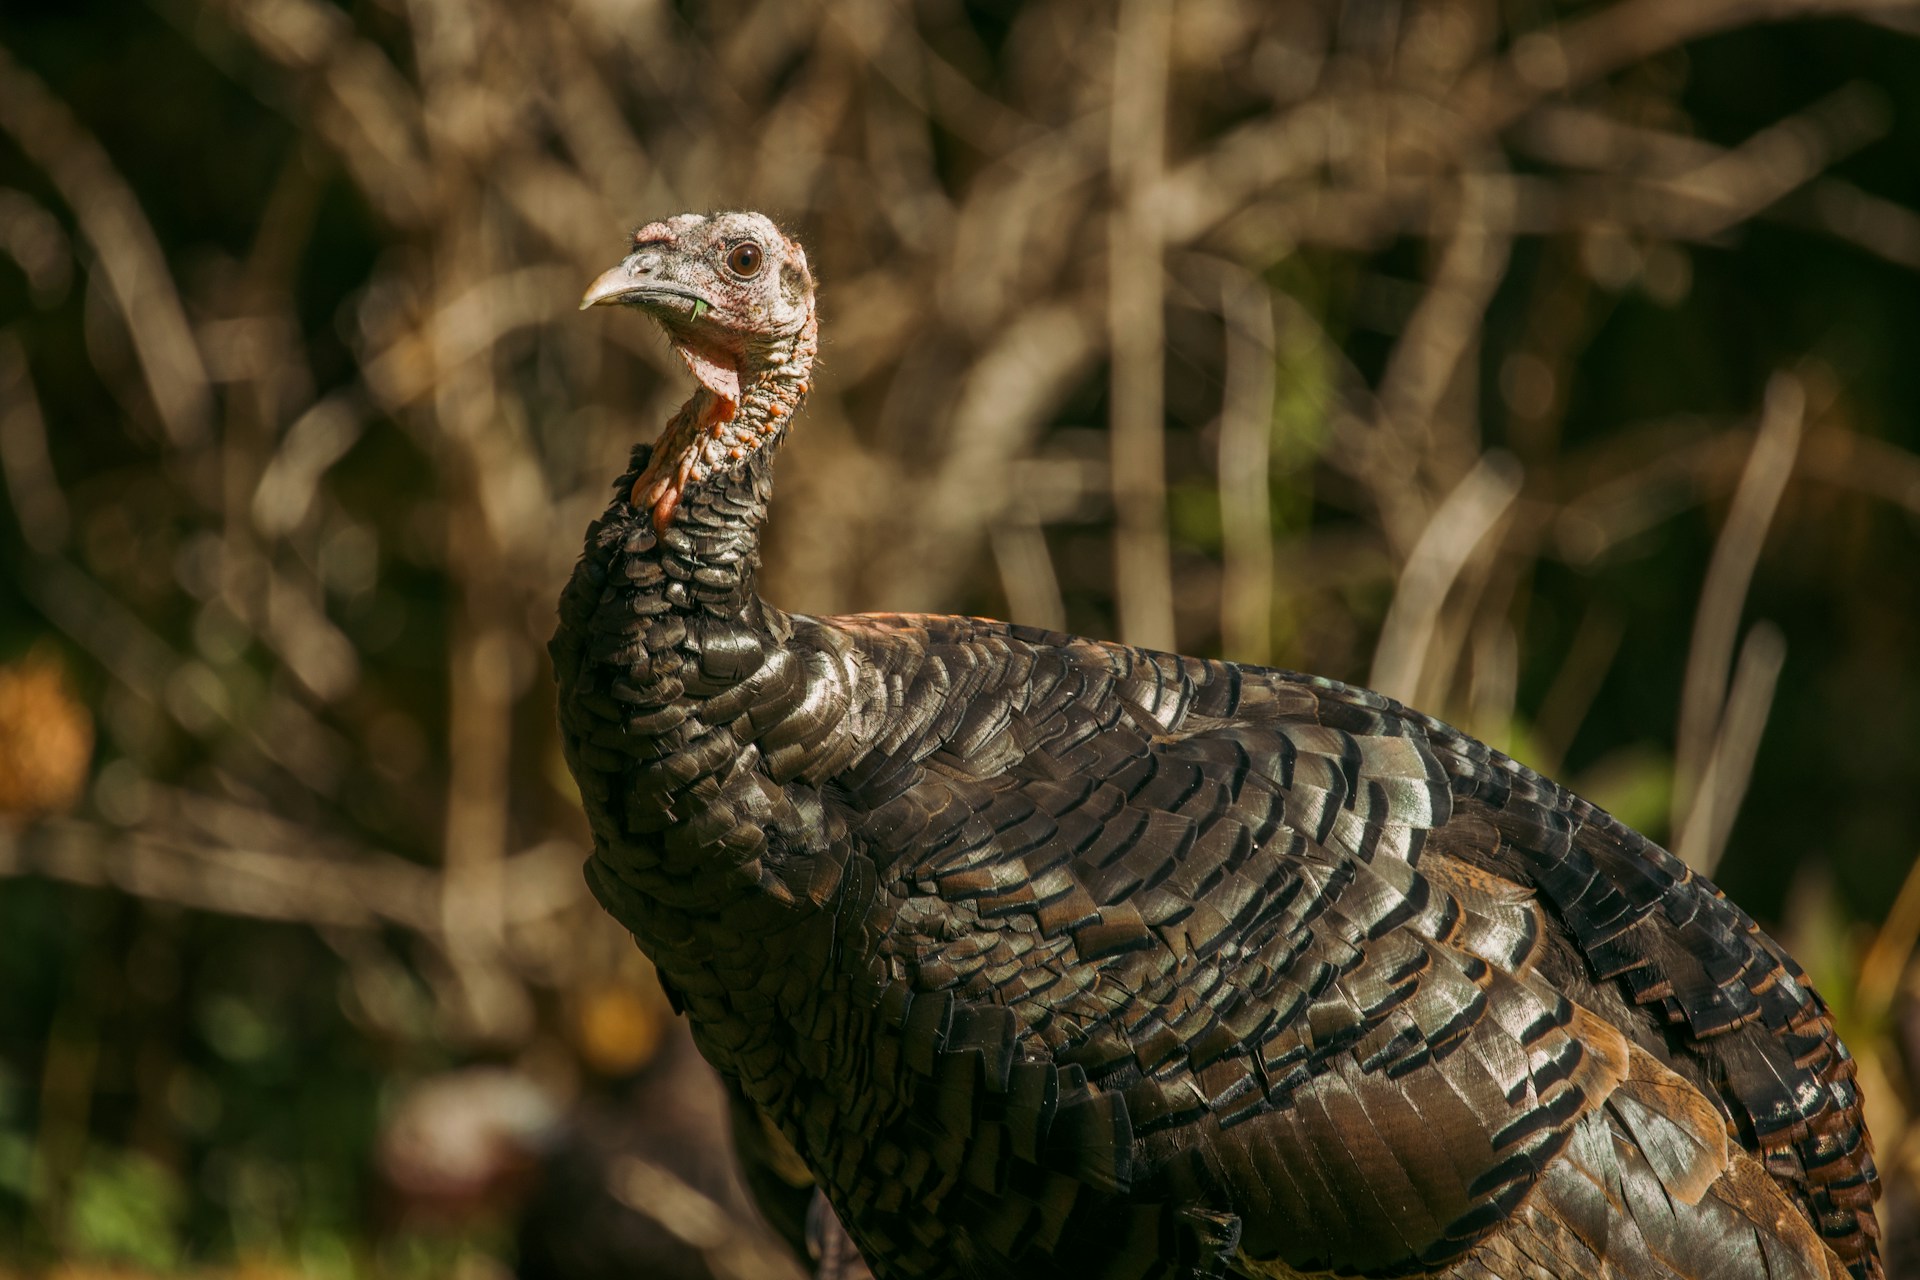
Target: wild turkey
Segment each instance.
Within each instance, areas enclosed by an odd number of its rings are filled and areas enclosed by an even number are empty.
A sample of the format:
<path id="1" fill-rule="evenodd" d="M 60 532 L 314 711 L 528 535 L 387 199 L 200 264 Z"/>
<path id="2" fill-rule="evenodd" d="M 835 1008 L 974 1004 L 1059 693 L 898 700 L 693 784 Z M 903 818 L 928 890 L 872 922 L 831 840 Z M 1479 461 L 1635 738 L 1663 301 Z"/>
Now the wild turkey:
<path id="1" fill-rule="evenodd" d="M 566 750 L 593 827 L 590 885 L 672 984 L 704 1054 L 796 1147 L 880 1280 L 914 1277 L 1443 1276 L 1453 1278 L 1877 1276 L 1874 1169 L 1848 1054 L 1800 968 L 1747 916 L 1668 853 L 1569 792 L 1459 732 L 1373 693 L 1310 676 L 1154 653 L 974 617 L 789 615 L 758 598 L 755 580 L 774 455 L 806 393 L 817 342 L 814 285 L 803 250 L 762 215 L 724 212 L 651 223 L 581 304 L 628 303 L 658 320 L 700 385 L 652 449 L 638 448 L 563 595 L 553 648 Z"/>

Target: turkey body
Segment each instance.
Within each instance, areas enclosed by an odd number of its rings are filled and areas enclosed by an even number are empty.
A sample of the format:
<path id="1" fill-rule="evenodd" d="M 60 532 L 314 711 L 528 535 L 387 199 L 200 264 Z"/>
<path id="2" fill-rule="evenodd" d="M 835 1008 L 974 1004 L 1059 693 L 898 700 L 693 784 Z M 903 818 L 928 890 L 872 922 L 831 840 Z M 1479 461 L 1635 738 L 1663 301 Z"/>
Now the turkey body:
<path id="1" fill-rule="evenodd" d="M 588 879 L 603 905 L 632 930 L 684 1007 L 702 1051 L 795 1146 L 880 1280 L 1345 1275 L 1554 1280 L 1564 1277 L 1876 1277 L 1875 1179 L 1851 1063 L 1824 1006 L 1792 959 L 1708 882 L 1595 807 L 1484 745 L 1378 695 L 1310 676 L 1160 654 L 969 617 L 788 615 L 759 599 L 754 583 L 774 450 L 765 447 L 677 492 L 667 520 L 641 499 L 656 461 L 644 447 L 587 539 L 552 642 L 565 744 L 594 832 Z M 682 419 L 711 420 L 701 391 Z"/>

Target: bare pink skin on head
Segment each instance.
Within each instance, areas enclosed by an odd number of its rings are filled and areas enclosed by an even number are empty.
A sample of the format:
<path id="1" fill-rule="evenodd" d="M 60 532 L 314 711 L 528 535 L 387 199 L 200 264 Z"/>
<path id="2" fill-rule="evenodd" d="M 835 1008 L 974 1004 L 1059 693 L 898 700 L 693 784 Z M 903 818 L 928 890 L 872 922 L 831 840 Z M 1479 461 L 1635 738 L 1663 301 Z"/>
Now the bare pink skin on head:
<path id="1" fill-rule="evenodd" d="M 632 253 L 591 285 L 581 306 L 619 303 L 641 307 L 658 322 L 700 386 L 657 441 L 649 465 L 634 483 L 629 500 L 650 511 L 655 529 L 664 533 L 688 489 L 734 467 L 777 438 L 805 396 L 818 341 L 813 281 L 803 250 L 762 214 L 730 211 L 711 215 L 685 214 L 649 224 L 635 233 Z"/>

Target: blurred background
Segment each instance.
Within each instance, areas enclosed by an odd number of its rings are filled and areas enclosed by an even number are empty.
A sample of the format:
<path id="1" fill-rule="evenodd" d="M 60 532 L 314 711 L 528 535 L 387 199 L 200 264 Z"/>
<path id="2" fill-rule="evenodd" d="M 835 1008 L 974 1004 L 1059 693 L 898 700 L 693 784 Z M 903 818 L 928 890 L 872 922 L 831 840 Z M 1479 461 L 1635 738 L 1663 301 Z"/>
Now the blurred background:
<path id="1" fill-rule="evenodd" d="M 1865 1078 L 1894 1274 L 1917 1275 L 1914 949 L 1920 926 L 1920 33 L 1915 0 L 765 0 L 709 5 L 661 0 L 8 0 L 0 14 L 0 1275 L 796 1278 L 799 1269 L 752 1221 L 724 1150 L 724 1105 L 632 945 L 583 891 L 584 822 L 558 754 L 545 645 L 558 589 L 631 444 L 664 423 L 689 383 L 641 316 L 574 310 L 635 225 L 687 208 L 761 207 L 803 238 L 822 284 L 823 356 L 811 404 L 783 461 L 763 590 L 787 609 L 968 611 L 1366 682 L 1451 720 L 1575 786 L 1681 852 L 1790 943 L 1833 1005 Z"/>

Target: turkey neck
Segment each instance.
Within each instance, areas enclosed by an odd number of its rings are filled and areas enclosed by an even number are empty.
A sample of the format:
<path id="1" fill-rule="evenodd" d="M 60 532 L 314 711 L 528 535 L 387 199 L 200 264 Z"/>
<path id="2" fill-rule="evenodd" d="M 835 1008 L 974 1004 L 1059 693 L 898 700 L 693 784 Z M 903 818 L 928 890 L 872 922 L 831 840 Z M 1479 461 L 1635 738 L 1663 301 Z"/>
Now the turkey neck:
<path id="1" fill-rule="evenodd" d="M 756 593 L 760 536 L 771 493 L 772 457 L 805 391 L 812 355 L 812 325 L 743 362 L 741 398 L 727 435 L 754 445 L 711 471 L 695 464 L 664 527 L 631 497 L 637 482 L 679 464 L 690 448 L 712 449 L 715 395 L 703 387 L 681 408 L 646 461 L 621 479 L 614 502 L 589 532 L 585 552 L 561 601 L 562 624 L 553 644 L 565 748 L 596 836 L 587 878 L 603 905 L 631 930 L 702 1023 L 734 1025 L 811 1002 L 824 974 L 800 975 L 792 957 L 825 956 L 829 948 L 803 946 L 791 932 L 828 924 L 840 876 L 806 840 L 821 827 L 796 810 L 795 788 L 770 781 L 763 756 L 797 717 L 807 725 L 829 725 L 829 709 L 802 697 L 801 658 L 787 648 L 793 624 Z"/>

